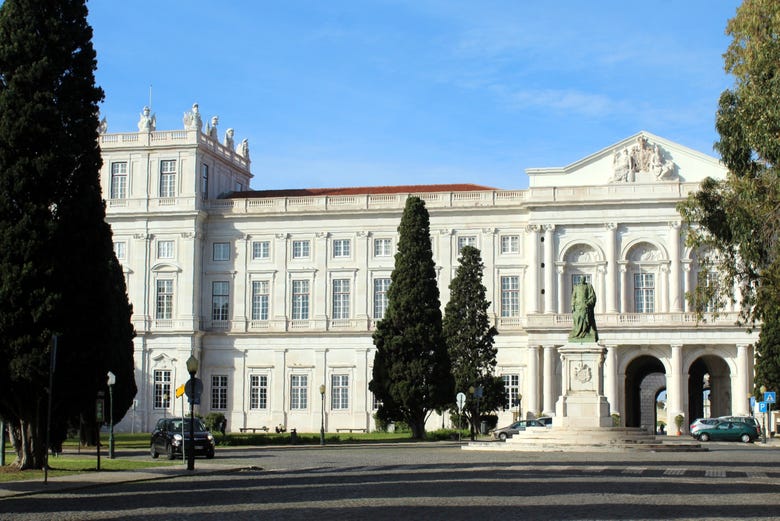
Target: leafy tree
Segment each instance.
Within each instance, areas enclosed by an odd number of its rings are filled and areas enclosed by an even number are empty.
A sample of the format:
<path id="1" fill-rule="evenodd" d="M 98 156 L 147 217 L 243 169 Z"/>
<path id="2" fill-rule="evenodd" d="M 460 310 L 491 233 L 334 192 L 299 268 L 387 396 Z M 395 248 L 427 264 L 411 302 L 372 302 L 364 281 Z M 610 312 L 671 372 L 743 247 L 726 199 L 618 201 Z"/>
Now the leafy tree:
<path id="1" fill-rule="evenodd" d="M 384 318 L 378 323 L 373 339 L 377 349 L 369 388 L 381 402 L 376 416 L 382 421 L 405 421 L 411 429 L 413 437 L 420 439 L 425 436 L 425 423 L 431 412 L 452 402 L 453 382 L 448 354 L 442 334 L 442 317 L 434 262 L 432 255 L 428 212 L 423 201 L 417 197 L 408 197 L 399 228 L 399 241 L 390 286 L 387 293 L 388 304 Z"/>
<path id="2" fill-rule="evenodd" d="M 57 334 L 58 344 L 52 401 L 51 444 L 56 447 L 65 437 L 68 425 L 79 425 L 84 429 L 95 432 L 95 403 L 98 392 L 107 392 L 107 371 L 117 375 L 114 396 L 114 419 L 119 420 L 129 407 L 136 392 L 134 379 L 131 310 L 127 297 L 123 273 L 113 253 L 112 238 L 100 192 L 99 172 L 102 161 L 97 140 L 98 106 L 104 94 L 95 84 L 96 55 L 91 43 L 92 33 L 84 0 L 5 0 L 0 9 L 0 245 L 0 389 L 0 415 L 9 427 L 18 468 L 42 468 L 45 462 L 48 391 L 52 338 Z"/>
<path id="3" fill-rule="evenodd" d="M 695 291 L 689 297 L 699 313 L 735 298 L 732 290 L 734 281 L 740 285 L 741 320 L 752 326 L 776 306 L 780 279 L 777 232 L 780 228 L 780 186 L 777 167 L 780 154 L 780 3 L 770 0 L 745 0 L 727 26 L 726 32 L 734 38 L 725 54 L 725 70 L 735 76 L 735 88 L 721 93 L 716 121 L 720 139 L 715 146 L 729 172 L 725 180 L 705 179 L 700 188 L 678 207 L 689 226 L 688 242 L 700 255 L 700 280 Z"/>
<path id="4" fill-rule="evenodd" d="M 443 322 L 443 331 L 452 365 L 456 391 L 465 392 L 467 397 L 464 413 L 470 424 L 471 437 L 473 440 L 482 414 L 494 411 L 507 404 L 503 380 L 493 374 L 497 362 L 496 358 L 497 350 L 494 346 L 494 338 L 498 333 L 495 327 L 490 324 L 488 313 L 490 303 L 486 299 L 486 289 L 482 282 L 484 268 L 479 249 L 466 245 L 461 251 L 460 265 L 450 285 L 451 298 L 446 306 Z M 472 389 L 482 388 L 482 396 L 477 399 L 473 393 L 467 392 Z"/>
<path id="5" fill-rule="evenodd" d="M 754 383 L 754 394 L 760 400 L 764 400 L 759 391 L 762 385 L 769 390 L 780 391 L 780 310 L 775 310 L 764 315 L 759 341 L 755 345 L 756 356 Z"/>

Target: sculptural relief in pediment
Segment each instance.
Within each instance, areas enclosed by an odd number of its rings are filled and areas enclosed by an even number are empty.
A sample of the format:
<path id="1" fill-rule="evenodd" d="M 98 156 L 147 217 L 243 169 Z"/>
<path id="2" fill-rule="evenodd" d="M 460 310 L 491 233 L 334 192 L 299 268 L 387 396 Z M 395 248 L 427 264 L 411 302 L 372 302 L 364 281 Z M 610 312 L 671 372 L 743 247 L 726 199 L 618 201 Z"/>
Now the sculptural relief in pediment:
<path id="1" fill-rule="evenodd" d="M 587 264 L 597 262 L 599 258 L 598 254 L 591 246 L 583 244 L 579 244 L 567 250 L 565 257 L 566 263 L 577 264 Z"/>
<path id="2" fill-rule="evenodd" d="M 635 144 L 620 150 L 616 150 L 613 157 L 613 175 L 609 182 L 614 183 L 620 183 L 666 181 L 677 179 L 677 166 L 668 156 L 669 154 L 656 143 L 651 144 L 645 136 L 640 135 L 637 139 Z"/>
<path id="3" fill-rule="evenodd" d="M 628 258 L 632 261 L 640 263 L 657 262 L 662 260 L 662 254 L 654 245 L 647 243 L 642 243 L 634 247 L 633 247 L 628 256 Z"/>

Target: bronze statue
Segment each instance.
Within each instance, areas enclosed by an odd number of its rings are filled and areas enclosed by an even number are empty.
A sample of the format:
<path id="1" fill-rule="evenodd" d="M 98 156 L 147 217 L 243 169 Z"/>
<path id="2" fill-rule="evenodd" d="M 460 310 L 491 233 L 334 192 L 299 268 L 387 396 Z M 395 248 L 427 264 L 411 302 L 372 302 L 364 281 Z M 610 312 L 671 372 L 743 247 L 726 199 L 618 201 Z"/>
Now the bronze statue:
<path id="1" fill-rule="evenodd" d="M 593 286 L 583 278 L 574 287 L 572 293 L 572 314 L 573 324 L 572 329 L 569 335 L 569 340 L 577 342 L 598 342 L 598 334 L 596 326 L 594 310 L 596 301 L 596 295 Z"/>

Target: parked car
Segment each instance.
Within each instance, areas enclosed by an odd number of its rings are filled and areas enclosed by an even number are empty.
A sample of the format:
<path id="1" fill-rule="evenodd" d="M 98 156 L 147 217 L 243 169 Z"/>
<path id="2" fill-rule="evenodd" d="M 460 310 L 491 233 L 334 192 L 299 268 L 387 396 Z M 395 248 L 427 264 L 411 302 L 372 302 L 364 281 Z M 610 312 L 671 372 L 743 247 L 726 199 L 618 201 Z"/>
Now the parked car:
<path id="1" fill-rule="evenodd" d="M 545 416 L 543 417 L 536 418 L 536 422 L 537 421 L 541 423 L 546 427 L 551 428 L 553 419 L 550 417 Z"/>
<path id="2" fill-rule="evenodd" d="M 759 436 L 761 436 L 762 431 L 760 422 L 755 417 L 751 416 L 722 416 L 717 418 L 718 420 L 723 421 L 740 422 L 744 422 L 754 426 L 758 432 Z"/>
<path id="3" fill-rule="evenodd" d="M 759 437 L 759 433 L 753 425 L 745 422 L 720 421 L 713 425 L 709 425 L 699 430 L 695 436 L 698 440 L 706 442 L 711 440 L 716 441 L 741 441 L 747 443 L 754 441 Z"/>
<path id="4" fill-rule="evenodd" d="M 190 436 L 190 418 L 173 417 L 160 419 L 151 435 L 150 452 L 152 458 L 156 458 L 161 454 L 165 454 L 168 459 L 174 459 L 178 456 L 182 457 L 182 447 L 189 444 Z M 210 459 L 215 456 L 215 439 L 199 418 L 194 418 L 194 454 L 204 456 Z"/>
<path id="5" fill-rule="evenodd" d="M 691 436 L 695 437 L 699 430 L 703 428 L 707 428 L 716 424 L 722 421 L 717 418 L 699 418 L 689 425 L 689 431 Z"/>
<path id="6" fill-rule="evenodd" d="M 493 437 L 500 440 L 505 440 L 522 431 L 529 427 L 536 427 L 545 428 L 545 425 L 538 419 L 529 419 L 527 420 L 519 420 L 508 426 L 493 431 Z"/>

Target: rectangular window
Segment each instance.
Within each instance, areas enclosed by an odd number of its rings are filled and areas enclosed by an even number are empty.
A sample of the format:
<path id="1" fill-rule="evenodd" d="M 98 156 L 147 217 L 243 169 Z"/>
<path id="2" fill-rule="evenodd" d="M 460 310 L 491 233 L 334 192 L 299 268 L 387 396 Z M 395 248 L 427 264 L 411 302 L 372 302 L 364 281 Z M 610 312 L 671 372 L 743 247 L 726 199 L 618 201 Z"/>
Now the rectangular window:
<path id="1" fill-rule="evenodd" d="M 309 316 L 309 280 L 292 280 L 292 320 L 308 320 Z"/>
<path id="2" fill-rule="evenodd" d="M 111 164 L 111 175 L 110 198 L 113 199 L 125 199 L 127 196 L 127 162 L 116 162 Z"/>
<path id="3" fill-rule="evenodd" d="M 176 160 L 164 160 L 160 162 L 160 197 L 167 198 L 175 197 L 176 181 Z"/>
<path id="4" fill-rule="evenodd" d="M 391 239 L 387 238 L 375 238 L 374 241 L 374 257 L 385 257 L 392 256 L 392 243 Z"/>
<path id="5" fill-rule="evenodd" d="M 174 241 L 170 240 L 158 240 L 157 243 L 157 259 L 174 259 Z"/>
<path id="6" fill-rule="evenodd" d="M 391 280 L 390 278 L 378 278 L 374 280 L 374 295 L 373 318 L 378 320 L 384 318 L 388 303 L 387 292 L 389 288 Z"/>
<path id="7" fill-rule="evenodd" d="M 227 410 L 228 406 L 227 400 L 228 394 L 228 377 L 225 375 L 212 375 L 211 380 L 211 408 L 214 410 Z"/>
<path id="8" fill-rule="evenodd" d="M 519 276 L 502 276 L 500 280 L 501 284 L 501 317 L 517 317 L 519 314 Z"/>
<path id="9" fill-rule="evenodd" d="M 252 241 L 252 259 L 265 259 L 269 258 L 270 254 L 270 241 Z"/>
<path id="10" fill-rule="evenodd" d="M 463 236 L 459 237 L 458 236 L 457 249 L 459 255 L 463 247 L 468 246 L 476 247 L 476 236 Z"/>
<path id="11" fill-rule="evenodd" d="M 209 179 L 209 166 L 206 164 L 202 164 L 201 171 L 201 193 L 204 200 L 208 199 Z"/>
<path id="12" fill-rule="evenodd" d="M 503 410 L 516 409 L 519 405 L 519 400 L 518 396 L 519 392 L 519 374 L 506 374 L 501 376 L 503 378 L 505 394 L 507 398 L 507 402 L 509 405 L 503 407 Z"/>
<path id="13" fill-rule="evenodd" d="M 717 273 L 709 271 L 705 273 L 699 273 L 699 281 L 703 279 L 703 283 L 706 288 L 706 294 L 709 298 L 704 306 L 704 311 L 711 313 L 716 312 L 718 308 L 718 293 L 719 283 Z"/>
<path id="14" fill-rule="evenodd" d="M 307 409 L 308 405 L 307 403 L 308 391 L 308 379 L 307 375 L 291 375 L 290 394 L 290 406 L 291 410 L 302 410 Z"/>
<path id="15" fill-rule="evenodd" d="M 250 375 L 250 409 L 268 409 L 268 377 L 265 375 L 254 375 Z"/>
<path id="16" fill-rule="evenodd" d="M 515 235 L 511 235 L 509 236 L 501 236 L 501 254 L 512 254 L 519 253 L 519 236 Z"/>
<path id="17" fill-rule="evenodd" d="M 654 285 L 654 273 L 634 273 L 634 308 L 636 313 L 654 313 L 655 292 Z"/>
<path id="18" fill-rule="evenodd" d="M 171 370 L 154 370 L 154 409 L 167 409 L 170 407 L 171 395 Z"/>
<path id="19" fill-rule="evenodd" d="M 158 279 L 156 282 L 156 319 L 163 320 L 168 320 L 172 318 L 173 290 L 173 279 Z"/>
<path id="20" fill-rule="evenodd" d="M 252 303 L 251 314 L 252 320 L 268 320 L 269 298 L 269 281 L 252 281 Z"/>
<path id="21" fill-rule="evenodd" d="M 347 410 L 349 407 L 349 375 L 339 375 L 333 374 L 331 377 L 331 410 Z"/>
<path id="22" fill-rule="evenodd" d="M 348 319 L 350 316 L 350 279 L 334 279 L 332 282 L 332 307 L 333 319 Z"/>
<path id="23" fill-rule="evenodd" d="M 212 320 L 219 321 L 224 321 L 229 320 L 229 282 L 225 281 L 214 281 L 212 284 Z"/>
<path id="24" fill-rule="evenodd" d="M 338 239 L 333 241 L 333 258 L 339 258 L 350 257 L 351 243 L 350 239 Z"/>
<path id="25" fill-rule="evenodd" d="M 214 242 L 213 245 L 213 261 L 230 261 L 230 243 L 226 242 Z"/>
<path id="26" fill-rule="evenodd" d="M 310 241 L 306 240 L 295 240 L 292 244 L 292 250 L 293 258 L 308 258 L 310 255 Z"/>
<path id="27" fill-rule="evenodd" d="M 117 259 L 121 261 L 126 259 L 126 242 L 122 241 L 118 241 L 113 243 L 114 252 Z"/>

